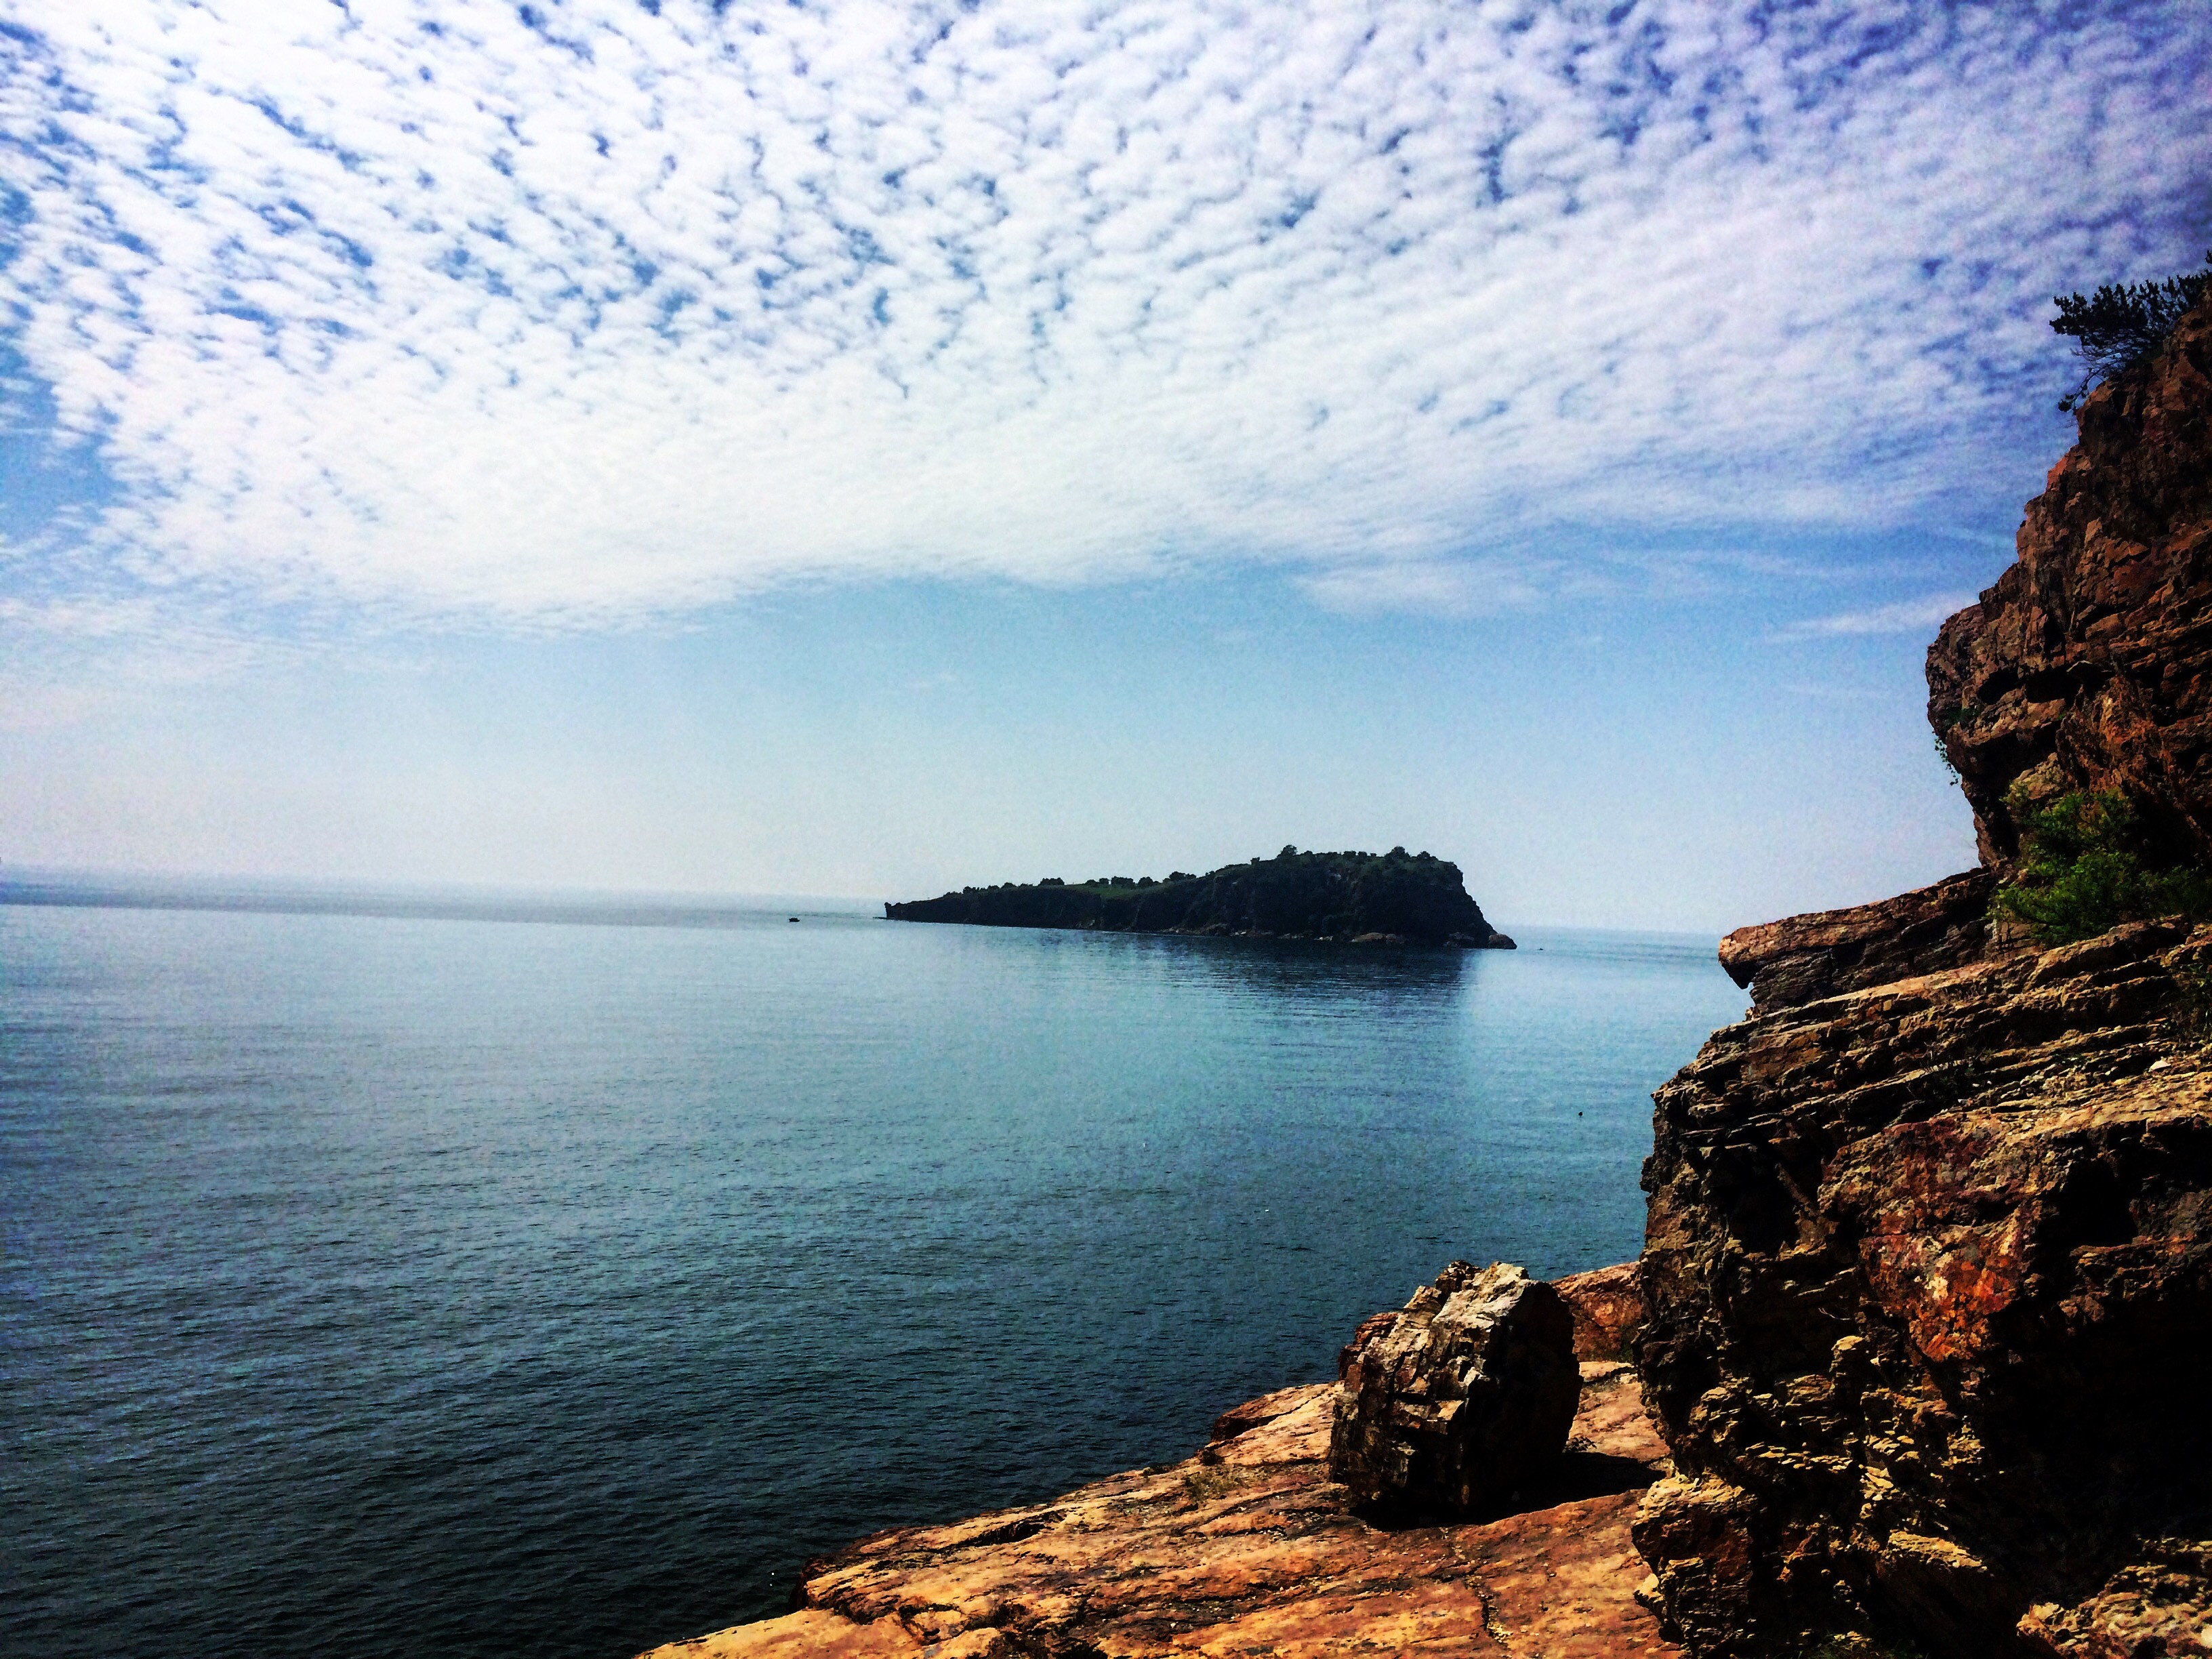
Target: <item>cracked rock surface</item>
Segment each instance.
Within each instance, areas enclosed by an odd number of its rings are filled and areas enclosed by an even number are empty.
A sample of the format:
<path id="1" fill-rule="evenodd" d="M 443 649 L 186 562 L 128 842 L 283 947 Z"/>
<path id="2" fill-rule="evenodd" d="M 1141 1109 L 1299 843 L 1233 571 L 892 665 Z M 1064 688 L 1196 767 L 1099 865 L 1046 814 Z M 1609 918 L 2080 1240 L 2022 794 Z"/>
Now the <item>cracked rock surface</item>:
<path id="1" fill-rule="evenodd" d="M 1224 1414 L 1209 1446 L 1177 1465 L 1112 1476 L 1047 1503 L 942 1526 L 894 1529 L 809 1564 L 795 1613 L 656 1650 L 651 1659 L 769 1659 L 769 1656 L 955 1656 L 1400 1654 L 1571 1658 L 1677 1654 L 1632 1592 L 1644 1573 L 1628 1537 L 1638 1495 L 1666 1466 L 1632 1371 L 1617 1362 L 1591 1362 L 1567 1451 L 1527 1511 L 1481 1523 L 1380 1528 L 1355 1513 L 1349 1493 L 1326 1474 L 1334 1387 L 1327 1383 L 1280 1391 Z"/>
<path id="2" fill-rule="evenodd" d="M 2191 996 L 2212 968 L 2212 931 L 2178 921 L 2130 923 L 2098 939 L 2049 951 L 2016 950 L 1968 966 L 1765 1012 L 1723 1030 L 1659 1095 L 1643 1278 L 1650 1308 L 1638 1352 L 1648 1394 L 1680 1471 L 1646 1494 L 1635 1531 L 1674 1628 L 1704 1653 L 1752 1652 L 1787 1645 L 1808 1628 L 1885 1626 L 1946 1653 L 2105 1652 L 2078 1633 L 2127 1590 L 2124 1567 L 2154 1538 L 2193 1532 L 2212 1519 L 2212 1449 L 2200 1388 L 2212 1351 L 2212 1064 L 2191 1026 Z M 2167 1587 L 2203 1554 L 2164 1545 Z M 2154 1659 L 2166 1649 L 2121 1647 L 2133 1659 Z"/>
<path id="3" fill-rule="evenodd" d="M 1579 1385 L 1573 1316 L 1557 1291 L 1508 1262 L 1481 1267 L 1455 1261 L 1431 1284 L 1419 1287 L 1403 1309 L 1368 1318 L 1343 1351 L 1328 1469 L 1361 1501 L 1392 1513 L 1465 1518 L 1519 1505 L 1522 1493 L 1547 1473 L 1565 1446 L 1577 1408 Z"/>
<path id="4" fill-rule="evenodd" d="M 1797 1652 L 1843 1634 L 1899 1637 L 1925 1654 L 2158 1659 L 2212 1650 L 2212 1415 L 2203 1407 L 2212 1322 L 2212 928 L 2142 920 L 2082 942 L 2043 950 L 1986 920 L 1995 885 L 2022 850 L 2019 811 L 2072 790 L 2120 790 L 2136 807 L 2151 864 L 2212 862 L 2212 301 L 2185 317 L 2157 358 L 2100 387 L 2082 406 L 2079 438 L 2026 513 L 2014 565 L 1942 629 L 1928 655 L 1930 722 L 1973 811 L 1984 866 L 1898 899 L 1740 929 L 1722 944 L 1722 962 L 1754 1004 L 1656 1095 L 1638 1364 L 1679 1472 L 1646 1493 L 1634 1529 L 1670 1628 L 1701 1655 Z"/>

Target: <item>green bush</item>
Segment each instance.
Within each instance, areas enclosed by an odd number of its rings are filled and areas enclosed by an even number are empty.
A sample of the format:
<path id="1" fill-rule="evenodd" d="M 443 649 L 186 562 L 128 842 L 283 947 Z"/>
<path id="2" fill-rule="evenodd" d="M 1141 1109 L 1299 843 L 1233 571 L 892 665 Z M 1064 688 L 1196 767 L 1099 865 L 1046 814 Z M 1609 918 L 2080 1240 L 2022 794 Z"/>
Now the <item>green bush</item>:
<path id="1" fill-rule="evenodd" d="M 2185 1040 L 2201 1046 L 2212 1042 L 2212 968 L 2200 963 L 2183 965 L 2175 970 L 2176 991 L 2172 1023 Z"/>
<path id="2" fill-rule="evenodd" d="M 2180 914 L 2200 919 L 2212 915 L 2212 878 L 2197 868 L 2145 869 L 2139 823 L 2131 804 L 2118 792 L 2071 792 L 2040 809 L 2027 810 L 2016 793 L 2008 799 L 2022 825 L 2024 856 L 2014 878 L 1997 888 L 1994 908 L 2024 921 L 2039 939 L 2056 945 L 2092 937 L 2126 921 Z"/>
<path id="3" fill-rule="evenodd" d="M 2159 282 L 2103 285 L 2088 296 L 2079 292 L 2053 297 L 2059 313 L 2050 324 L 2055 333 L 2073 337 L 2085 370 L 2080 386 L 2058 402 L 2061 411 L 2072 411 L 2096 383 L 2147 361 L 2160 348 L 2182 317 L 2203 298 L 2212 281 L 2212 270 L 2179 275 Z M 2212 251 L 2207 251 L 2206 264 L 2212 267 Z"/>

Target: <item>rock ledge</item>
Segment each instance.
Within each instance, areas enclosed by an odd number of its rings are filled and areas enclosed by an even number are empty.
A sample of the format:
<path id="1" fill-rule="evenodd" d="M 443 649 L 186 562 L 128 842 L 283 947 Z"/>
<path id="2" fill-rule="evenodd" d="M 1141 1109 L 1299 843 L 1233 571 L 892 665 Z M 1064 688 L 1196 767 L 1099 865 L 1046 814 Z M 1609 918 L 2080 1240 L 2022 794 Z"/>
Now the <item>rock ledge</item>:
<path id="1" fill-rule="evenodd" d="M 793 1613 L 653 1650 L 648 1659 L 1133 1659 L 1170 1655 L 1421 1655 L 1440 1659 L 1677 1659 L 1678 1652 L 1632 1592 L 1645 1573 L 1628 1535 L 1639 1493 L 1668 1468 L 1632 1372 L 1613 1358 L 1589 1361 L 1567 1449 L 1522 1512 L 1480 1523 L 1381 1528 L 1364 1519 L 1325 1468 L 1336 1386 L 1324 1383 L 1279 1390 L 1224 1413 L 1207 1446 L 1171 1467 L 1120 1474 L 1047 1502 L 935 1527 L 903 1528 L 877 1534 L 807 1565 Z M 1597 1342 L 1618 1341 L 1601 1309 L 1590 1324 Z M 1620 1269 L 1593 1277 L 1619 1291 Z"/>

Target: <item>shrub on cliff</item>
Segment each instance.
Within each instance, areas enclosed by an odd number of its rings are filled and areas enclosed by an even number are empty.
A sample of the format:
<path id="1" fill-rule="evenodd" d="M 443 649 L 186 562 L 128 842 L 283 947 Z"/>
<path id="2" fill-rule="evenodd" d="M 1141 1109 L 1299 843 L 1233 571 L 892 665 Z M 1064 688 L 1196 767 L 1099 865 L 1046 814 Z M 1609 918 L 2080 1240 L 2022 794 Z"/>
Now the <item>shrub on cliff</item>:
<path id="1" fill-rule="evenodd" d="M 2096 384 L 2148 360 L 2166 340 L 2183 315 L 2198 303 L 2212 283 L 2212 270 L 2179 275 L 2158 282 L 2102 285 L 2092 295 L 2054 295 L 2058 314 L 2050 324 L 2055 333 L 2073 337 L 2085 372 L 2079 387 L 2058 402 L 2061 411 L 2071 411 Z M 2212 250 L 2207 250 L 2206 264 L 2212 268 Z"/>
<path id="2" fill-rule="evenodd" d="M 2134 810 L 2124 796 L 2116 792 L 2072 792 L 2037 810 L 2017 798 L 2010 804 L 2023 828 L 2024 857 L 2014 878 L 1996 889 L 1995 908 L 2027 923 L 2037 939 L 2057 944 L 2090 938 L 2126 921 L 2180 914 L 2200 919 L 2212 915 L 2212 877 L 2196 868 L 2146 870 L 2143 866 L 2140 830 Z"/>

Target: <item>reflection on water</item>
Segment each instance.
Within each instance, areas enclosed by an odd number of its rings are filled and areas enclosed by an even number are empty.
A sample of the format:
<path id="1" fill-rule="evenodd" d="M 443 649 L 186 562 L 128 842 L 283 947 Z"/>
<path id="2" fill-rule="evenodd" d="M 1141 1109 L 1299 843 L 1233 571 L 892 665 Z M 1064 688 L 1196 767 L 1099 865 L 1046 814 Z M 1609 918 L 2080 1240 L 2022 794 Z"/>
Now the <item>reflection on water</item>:
<path id="1" fill-rule="evenodd" d="M 1113 1469 L 1186 1454 L 1221 1407 L 1285 1382 L 1323 1376 L 1352 1326 L 1455 1256 L 1515 1258 L 1547 1274 L 1617 1261 L 1637 1247 L 1650 1090 L 1742 1005 L 1702 942 L 1516 929 L 1520 952 L 1344 951 L 1290 943 L 988 930 L 720 911 L 709 925 L 640 927 L 0 905 L 0 1128 L 9 1254 L 0 1285 L 15 1644 L 30 1652 L 95 1640 L 125 1651 L 293 1650 L 342 1636 L 347 1653 L 619 1654 L 777 1607 L 802 1557 L 873 1528 L 1036 1498 Z"/>

